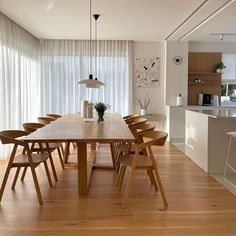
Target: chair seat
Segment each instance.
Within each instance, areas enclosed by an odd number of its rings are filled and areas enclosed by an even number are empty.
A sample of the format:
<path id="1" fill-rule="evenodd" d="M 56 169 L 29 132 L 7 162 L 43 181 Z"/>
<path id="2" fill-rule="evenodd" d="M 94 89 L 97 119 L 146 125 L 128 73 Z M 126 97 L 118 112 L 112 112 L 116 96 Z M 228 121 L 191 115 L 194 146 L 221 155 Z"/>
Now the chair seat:
<path id="1" fill-rule="evenodd" d="M 13 167 L 24 166 L 29 166 L 29 164 L 30 166 L 28 156 L 26 154 L 23 154 L 16 156 L 13 161 Z M 35 154 L 32 154 L 32 158 L 33 162 L 36 166 L 43 162 L 44 162 L 48 159 L 49 155 L 48 153 L 39 153 Z"/>
<path id="2" fill-rule="evenodd" d="M 136 168 L 146 168 L 151 167 L 153 166 L 151 161 L 149 157 L 145 155 L 137 155 L 136 157 L 137 159 L 136 164 Z M 127 167 L 131 167 L 133 162 L 134 156 L 135 155 L 131 155 L 127 157 L 125 157 L 125 156 L 121 158 L 121 161 L 122 165 L 126 166 Z"/>

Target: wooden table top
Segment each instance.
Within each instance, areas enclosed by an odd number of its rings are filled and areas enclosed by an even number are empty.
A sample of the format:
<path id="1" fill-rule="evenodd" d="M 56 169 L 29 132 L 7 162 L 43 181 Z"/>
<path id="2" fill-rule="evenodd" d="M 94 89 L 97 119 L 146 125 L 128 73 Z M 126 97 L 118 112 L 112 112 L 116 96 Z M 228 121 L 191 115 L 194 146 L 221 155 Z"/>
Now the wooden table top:
<path id="1" fill-rule="evenodd" d="M 68 141 L 91 142 L 102 142 L 123 141 L 125 140 L 130 141 L 134 140 L 134 137 L 122 117 L 122 116 L 116 113 L 106 113 L 104 117 L 104 123 L 97 123 L 97 118 L 95 118 L 91 121 L 86 121 L 78 114 L 70 114 L 66 115 L 28 135 L 20 139 L 22 140 L 29 141 L 44 141 L 61 142 Z"/>

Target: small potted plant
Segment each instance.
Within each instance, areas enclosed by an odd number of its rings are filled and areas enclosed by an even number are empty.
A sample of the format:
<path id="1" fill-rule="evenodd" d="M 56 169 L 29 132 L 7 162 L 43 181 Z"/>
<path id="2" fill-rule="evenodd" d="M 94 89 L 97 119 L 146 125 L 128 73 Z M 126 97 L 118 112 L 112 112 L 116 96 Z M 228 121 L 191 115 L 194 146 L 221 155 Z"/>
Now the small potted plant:
<path id="1" fill-rule="evenodd" d="M 104 117 L 104 112 L 110 107 L 109 105 L 101 102 L 99 102 L 94 104 L 93 104 L 96 111 L 97 111 L 98 115 L 98 121 L 99 123 L 104 121 L 103 115 Z"/>
<path id="2" fill-rule="evenodd" d="M 137 101 L 141 109 L 141 115 L 146 115 L 148 107 L 150 103 L 151 99 L 148 95 L 149 94 L 146 94 L 144 99 L 139 98 L 141 97 L 136 98 Z"/>
<path id="3" fill-rule="evenodd" d="M 218 73 L 222 73 L 222 72 L 226 67 L 222 61 L 220 63 L 216 64 L 216 72 Z"/>

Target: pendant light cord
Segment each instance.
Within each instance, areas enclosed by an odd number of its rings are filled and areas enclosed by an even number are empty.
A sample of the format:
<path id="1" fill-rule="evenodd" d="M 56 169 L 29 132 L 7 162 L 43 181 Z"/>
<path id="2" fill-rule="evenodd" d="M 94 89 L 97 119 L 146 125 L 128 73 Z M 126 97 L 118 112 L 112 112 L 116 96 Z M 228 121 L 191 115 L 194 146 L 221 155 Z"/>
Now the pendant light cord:
<path id="1" fill-rule="evenodd" d="M 91 43 L 92 37 L 92 0 L 90 0 L 90 16 L 89 14 L 90 20 L 90 33 L 89 48 L 89 58 L 90 56 L 89 61 L 90 59 L 89 68 L 89 74 L 93 74 L 91 73 L 92 69 L 92 57 L 91 53 L 92 49 L 91 51 L 92 47 Z"/>
<path id="2" fill-rule="evenodd" d="M 98 78 L 98 69 L 97 64 L 98 66 L 98 62 L 97 59 L 98 61 L 97 50 L 97 20 L 95 20 L 95 60 L 96 58 L 95 62 L 96 74 L 96 78 Z"/>

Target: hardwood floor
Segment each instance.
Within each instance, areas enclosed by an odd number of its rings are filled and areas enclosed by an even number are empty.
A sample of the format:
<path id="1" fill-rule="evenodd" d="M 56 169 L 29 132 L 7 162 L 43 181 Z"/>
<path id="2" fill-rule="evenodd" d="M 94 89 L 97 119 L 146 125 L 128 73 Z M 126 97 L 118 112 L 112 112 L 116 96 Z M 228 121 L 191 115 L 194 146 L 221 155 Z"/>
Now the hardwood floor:
<path id="1" fill-rule="evenodd" d="M 39 167 L 37 172 L 44 201 L 43 207 L 39 206 L 30 172 L 27 173 L 25 181 L 17 183 L 15 191 L 10 190 L 13 173 L 5 191 L 0 208 L 0 235 L 22 235 L 26 236 L 31 235 L 87 235 L 117 236 L 133 235 L 137 236 L 146 235 L 173 235 L 177 236 L 202 235 L 236 235 L 236 198 L 221 185 L 205 173 L 173 146 L 168 144 L 164 147 L 155 148 L 155 153 L 159 153 L 159 170 L 169 205 L 168 209 L 164 211 L 162 201 L 159 192 L 155 192 L 154 187 L 150 186 L 149 180 L 145 172 L 137 170 L 126 210 L 120 208 L 121 198 L 124 189 L 120 192 L 116 190 L 115 183 L 117 175 L 116 171 L 98 169 L 94 170 L 91 179 L 89 196 L 78 196 L 77 179 L 77 169 L 71 166 L 62 171 L 58 160 L 57 169 L 59 181 L 50 189 L 43 168 Z M 101 162 L 111 162 L 109 147 L 102 144 L 99 148 L 97 160 Z M 0 180 L 5 170 L 5 162 L 0 162 Z M 73 161 L 73 157 L 69 157 L 69 161 Z"/>

